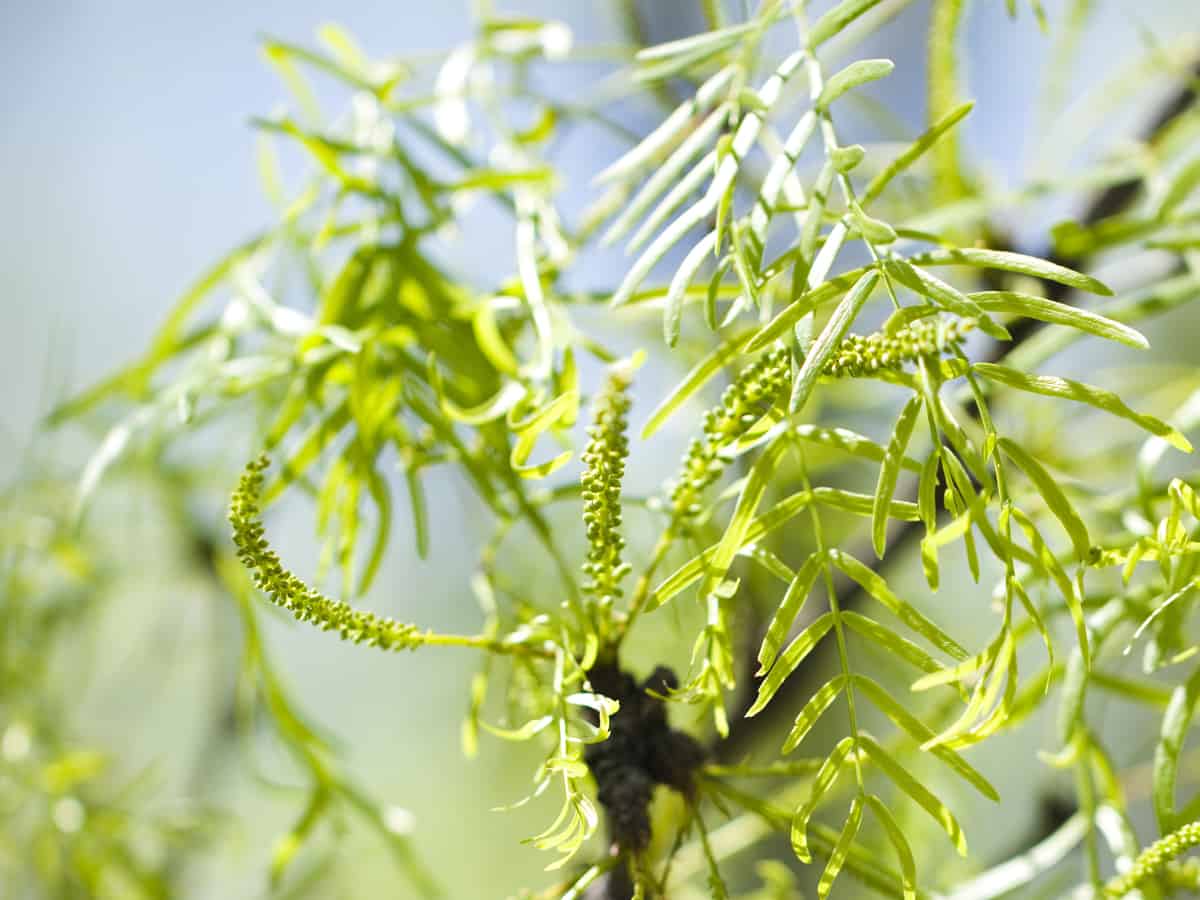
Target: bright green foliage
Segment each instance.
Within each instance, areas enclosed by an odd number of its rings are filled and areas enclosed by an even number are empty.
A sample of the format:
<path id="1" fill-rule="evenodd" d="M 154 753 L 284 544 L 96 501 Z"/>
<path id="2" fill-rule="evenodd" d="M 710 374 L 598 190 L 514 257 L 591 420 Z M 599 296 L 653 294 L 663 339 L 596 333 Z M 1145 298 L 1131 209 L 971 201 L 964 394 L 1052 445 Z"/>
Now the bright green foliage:
<path id="1" fill-rule="evenodd" d="M 873 84 L 896 68 L 889 59 L 841 59 L 906 3 L 848 0 L 826 4 L 701 5 L 711 29 L 670 43 L 619 49 L 620 92 L 663 105 L 656 126 L 631 134 L 609 96 L 577 103 L 551 99 L 535 75 L 573 59 L 564 23 L 495 15 L 482 3 L 474 33 L 417 83 L 421 65 L 368 60 L 342 31 L 322 31 L 327 53 L 272 41 L 266 51 L 294 94 L 298 112 L 257 124 L 311 156 L 313 176 L 295 199 L 278 187 L 282 224 L 237 249 L 180 302 L 144 359 L 59 411 L 63 419 L 115 400 L 127 406 L 83 477 L 83 494 L 145 434 L 175 435 L 247 398 L 265 418 L 224 420 L 283 464 L 268 484 L 265 457 L 248 465 L 229 507 L 238 556 L 260 592 L 302 621 L 383 650 L 455 645 L 484 651 L 462 735 L 467 753 L 478 752 L 482 732 L 544 747 L 529 800 L 553 791 L 560 812 L 530 843 L 557 854 L 550 868 L 593 860 L 541 897 L 573 898 L 628 875 L 635 897 L 785 897 L 809 881 L 819 896 L 855 896 L 860 884 L 886 896 L 992 898 L 1023 889 L 1082 844 L 1084 892 L 1165 896 L 1197 879 L 1176 857 L 1193 843 L 1198 807 L 1185 746 L 1200 695 L 1192 614 L 1200 585 L 1200 511 L 1187 434 L 1200 428 L 1200 379 L 1191 371 L 1153 391 L 1098 366 L 1086 382 L 1042 371 L 1075 342 L 1144 352 L 1143 321 L 1200 297 L 1194 92 L 1136 149 L 997 192 L 958 136 L 966 116 L 961 35 L 969 4 L 948 0 L 932 4 L 927 65 L 930 121 L 900 143 L 844 140 Z M 346 597 L 367 590 L 387 550 L 399 471 L 422 555 L 431 537 L 422 479 L 436 466 L 453 468 L 495 519 L 472 583 L 485 620 L 480 635 L 439 635 L 335 601 L 289 572 L 265 540 L 261 507 L 287 490 L 308 490 L 325 548 L 313 569 L 336 563 Z M 643 665 L 634 648 L 651 619 L 692 655 L 668 701 L 699 708 L 695 731 L 721 753 L 752 740 L 755 763 L 709 762 L 678 783 L 683 800 L 653 817 L 653 840 L 635 848 L 592 841 L 621 811 L 595 793 L 586 747 L 611 739 L 619 705 L 600 691 L 598 672 Z M 998 803 L 1001 795 L 969 750 L 1056 705 L 1060 747 L 1042 762 L 1072 771 L 1079 811 L 1027 855 L 964 878 L 944 850 L 964 855 L 979 823 L 961 816 L 961 788 Z M 278 852 L 277 879 L 334 800 L 354 797 L 264 667 L 258 676 L 278 728 L 308 767 L 310 799 Z M 507 216 L 512 260 L 472 283 L 434 264 L 476 194 Z M 1148 796 L 1135 796 L 1087 699 L 1096 692 L 1162 716 Z M 563 211 L 557 141 L 569 126 L 604 128 L 631 146 L 596 176 L 597 201 L 578 217 Z M 1011 206 L 1080 189 L 1101 191 L 1092 213 L 1058 227 L 1042 256 L 1013 252 L 1000 228 Z M 688 374 L 653 406 L 638 443 L 629 441 L 636 363 L 617 362 L 603 317 Z M 691 436 L 674 478 L 645 498 L 623 492 L 625 470 L 655 456 L 666 423 Z M 1098 251 L 1171 261 L 1172 273 L 1112 287 L 1088 271 Z M 579 291 L 575 267 L 601 246 L 625 240 L 634 257 L 609 283 Z M 752 886 L 731 856 L 785 844 L 821 870 L 797 877 L 768 863 Z M 323 120 L 305 76 L 315 70 L 355 91 L 353 121 Z M 579 482 L 563 478 L 581 411 L 591 410 Z M 1134 803 L 1154 810 L 1164 841 L 1145 848 L 1132 825 Z M 976 628 L 969 638 L 938 622 L 952 602 Z M 519 566 L 537 551 L 555 578 L 528 578 Z M 1064 46 L 1078 41 L 1087 10 L 1075 4 Z M 274 287 L 300 273 L 306 306 Z M 1122 667 L 1133 646 L 1156 681 Z M 233 297 L 220 312 L 204 305 L 220 287 Z M 421 869 L 406 857 L 405 873 L 430 893 Z"/>

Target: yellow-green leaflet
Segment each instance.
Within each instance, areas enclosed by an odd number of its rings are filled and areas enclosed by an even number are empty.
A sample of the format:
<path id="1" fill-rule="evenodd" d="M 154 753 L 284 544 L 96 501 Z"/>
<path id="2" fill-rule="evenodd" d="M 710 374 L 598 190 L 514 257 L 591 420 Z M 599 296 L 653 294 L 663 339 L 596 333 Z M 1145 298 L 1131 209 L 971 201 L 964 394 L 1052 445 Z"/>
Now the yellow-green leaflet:
<path id="1" fill-rule="evenodd" d="M 694 366 L 677 386 L 658 406 L 651 415 L 642 431 L 641 437 L 646 440 L 655 433 L 675 411 L 700 390 L 716 375 L 732 362 L 738 358 L 741 349 L 752 336 L 752 332 L 747 332 L 723 342 Z"/>
<path id="2" fill-rule="evenodd" d="M 821 283 L 819 286 L 807 291 L 781 310 L 772 320 L 755 334 L 745 348 L 746 353 L 756 352 L 768 346 L 775 340 L 786 336 L 794 324 L 810 312 L 841 295 L 871 271 L 874 267 L 862 267 L 850 271 Z"/>
<path id="3" fill-rule="evenodd" d="M 1115 394 L 1109 391 L 1083 383 L 1055 376 L 1030 375 L 1002 365 L 987 363 L 974 363 L 972 369 L 995 383 L 1033 393 L 1081 402 L 1133 422 L 1145 430 L 1164 439 L 1183 452 L 1191 452 L 1192 447 L 1186 438 L 1170 425 L 1152 416 L 1137 413 L 1131 409 Z"/>
<path id="4" fill-rule="evenodd" d="M 858 833 L 862 820 L 863 801 L 861 795 L 857 795 L 852 800 L 851 807 L 841 833 L 819 881 L 817 892 L 819 900 L 824 900 L 828 895 L 836 878 L 845 862 L 848 853 Z"/>
<path id="5" fill-rule="evenodd" d="M 916 900 L 917 896 L 916 871 L 915 862 L 911 849 L 901 829 L 887 806 L 878 796 L 872 794 L 867 796 L 867 801 L 882 824 L 899 861 L 901 867 L 903 895 L 904 900 Z"/>
<path id="6" fill-rule="evenodd" d="M 571 451 L 564 451 L 546 462 L 533 465 L 525 465 L 540 435 L 564 418 L 574 418 L 578 407 L 578 392 L 568 391 L 551 401 L 522 420 L 514 420 L 513 416 L 516 406 L 509 408 L 509 426 L 519 435 L 511 452 L 511 467 L 525 478 L 542 478 L 564 465 L 571 457 Z"/>
<path id="7" fill-rule="evenodd" d="M 957 107 L 935 123 L 884 169 L 872 179 L 860 198 L 860 203 L 865 207 L 876 199 L 896 176 L 910 166 L 972 110 L 974 106 L 974 102 L 967 102 Z"/>
<path id="8" fill-rule="evenodd" d="M 751 525 L 759 504 L 769 485 L 779 460 L 791 444 L 787 434 L 779 434 L 760 455 L 751 468 L 728 526 L 710 561 L 701 593 L 706 596 L 725 576 L 736 554 L 746 542 L 746 535 Z"/>
<path id="9" fill-rule="evenodd" d="M 983 310 L 1022 316 L 1053 324 L 1070 327 L 1082 332 L 1114 341 L 1139 349 L 1147 349 L 1150 343 L 1139 331 L 1118 321 L 1088 310 L 1042 297 L 1011 291 L 983 291 L 967 294 L 969 299 Z"/>
<path id="10" fill-rule="evenodd" d="M 920 744 L 924 744 L 934 737 L 933 732 L 908 711 L 874 680 L 862 675 L 854 675 L 853 680 L 855 687 L 871 700 L 876 707 Z M 942 745 L 935 745 L 929 751 L 944 762 L 984 796 L 995 802 L 999 802 L 999 794 L 989 781 L 956 752 Z"/>
<path id="11" fill-rule="evenodd" d="M 827 758 L 815 777 L 809 797 L 795 811 L 791 826 L 791 841 L 793 851 L 802 862 L 809 863 L 812 857 L 809 849 L 808 830 L 808 822 L 817 806 L 837 780 L 843 766 L 852 752 L 856 754 L 857 750 L 853 737 L 845 736 L 837 745 Z"/>
<path id="12" fill-rule="evenodd" d="M 1078 560 L 1083 563 L 1090 553 L 1091 543 L 1085 524 L 1052 475 L 1035 459 L 1016 443 L 1006 438 L 999 438 L 998 447 L 1026 473 L 1051 512 L 1059 521 L 1070 538 Z"/>
<path id="13" fill-rule="evenodd" d="M 848 678 L 843 674 L 839 674 L 827 682 L 813 694 L 796 718 L 782 749 L 783 754 L 790 753 L 802 742 L 813 726 L 844 689 Z"/>
<path id="14" fill-rule="evenodd" d="M 812 26 L 808 34 L 808 47 L 814 50 L 826 41 L 840 33 L 851 23 L 878 4 L 881 0 L 844 0 L 823 14 Z"/>
<path id="15" fill-rule="evenodd" d="M 872 292 L 879 279 L 878 270 L 871 270 L 861 276 L 844 298 L 820 334 L 811 346 L 795 379 L 789 405 L 789 412 L 795 413 L 802 409 L 812 390 L 820 373 L 831 355 L 837 342 L 843 338 Z"/>
<path id="16" fill-rule="evenodd" d="M 797 636 L 779 656 L 759 686 L 757 698 L 747 713 L 747 717 L 753 717 L 765 707 L 785 681 L 830 630 L 833 626 L 834 620 L 832 613 L 826 612 L 811 623 Z"/>
<path id="17" fill-rule="evenodd" d="M 965 659 L 968 655 L 962 647 L 914 607 L 897 596 L 887 584 L 884 578 L 853 557 L 840 550 L 829 549 L 830 561 L 900 619 L 911 629 L 956 659 Z"/>
<path id="18" fill-rule="evenodd" d="M 864 59 L 854 61 L 827 79 L 814 105 L 819 110 L 824 110 L 844 94 L 862 85 L 889 76 L 894 69 L 894 63 L 887 59 Z"/>
<path id="19" fill-rule="evenodd" d="M 825 562 L 824 554 L 818 551 L 810 555 L 791 580 L 783 599 L 777 608 L 761 644 L 757 657 L 759 664 L 759 674 L 763 674 L 770 668 L 792 625 L 803 606 Z"/>
<path id="20" fill-rule="evenodd" d="M 889 653 L 928 674 L 944 670 L 945 666 L 916 644 L 875 620 L 852 610 L 842 610 L 841 615 L 843 624 Z"/>
<path id="21" fill-rule="evenodd" d="M 949 284 L 907 261 L 893 259 L 885 264 L 889 275 L 916 292 L 961 317 L 975 319 L 983 331 L 997 340 L 1008 341 L 1011 336 L 1007 330 L 993 321 L 985 312 L 966 295 Z"/>
<path id="22" fill-rule="evenodd" d="M 684 295 L 692 279 L 716 243 L 718 233 L 714 231 L 702 238 L 689 252 L 673 277 L 668 290 L 664 312 L 664 339 L 668 346 L 674 346 L 678 340 L 683 306 Z"/>
<path id="23" fill-rule="evenodd" d="M 1051 281 L 1099 295 L 1112 296 L 1112 290 L 1098 280 L 1069 268 L 1034 257 L 1012 252 L 979 248 L 958 248 L 932 251 L 914 256 L 910 260 L 911 264 L 918 266 L 959 265 L 1000 269 Z"/>
<path id="24" fill-rule="evenodd" d="M 959 854 L 965 857 L 967 850 L 966 839 L 959 823 L 947 807 L 870 736 L 865 734 L 860 737 L 861 744 L 867 755 L 883 772 L 931 816 L 942 828 L 950 838 Z"/>
<path id="25" fill-rule="evenodd" d="M 1194 716 L 1200 695 L 1200 667 L 1197 667 L 1185 682 L 1175 688 L 1162 722 L 1160 737 L 1154 759 L 1152 793 L 1155 812 L 1160 832 L 1166 834 L 1178 827 L 1182 818 L 1176 804 L 1176 786 L 1179 761 L 1188 729 Z M 1195 800 L 1187 804 L 1187 815 L 1194 816 Z"/>
<path id="26" fill-rule="evenodd" d="M 910 398 L 899 415 L 886 451 L 885 457 L 880 469 L 872 515 L 872 541 L 877 557 L 882 558 L 885 551 L 888 520 L 887 512 L 895 491 L 897 478 L 916 422 L 922 407 L 922 397 L 918 394 Z"/>

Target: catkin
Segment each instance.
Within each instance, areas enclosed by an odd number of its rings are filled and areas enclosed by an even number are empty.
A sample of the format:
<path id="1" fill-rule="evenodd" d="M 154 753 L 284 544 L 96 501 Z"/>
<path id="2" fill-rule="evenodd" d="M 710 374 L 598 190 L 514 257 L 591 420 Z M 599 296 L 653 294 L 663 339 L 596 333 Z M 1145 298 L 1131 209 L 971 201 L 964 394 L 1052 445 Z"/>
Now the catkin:
<path id="1" fill-rule="evenodd" d="M 239 560 L 252 573 L 255 585 L 275 604 L 289 611 L 297 620 L 314 624 L 323 630 L 334 631 L 346 640 L 392 650 L 412 649 L 425 642 L 425 634 L 415 626 L 354 608 L 343 602 L 326 597 L 284 568 L 279 558 L 267 542 L 261 520 L 260 500 L 264 471 L 270 463 L 264 455 L 248 464 L 232 497 L 229 516 Z"/>
<path id="2" fill-rule="evenodd" d="M 581 458 L 585 468 L 581 478 L 586 532 L 589 548 L 583 571 L 588 578 L 582 590 L 602 604 L 623 595 L 618 583 L 631 568 L 621 559 L 625 541 L 622 537 L 621 485 L 629 450 L 627 435 L 627 415 L 630 403 L 626 392 L 630 382 L 628 371 L 620 367 L 611 373 L 604 388 L 596 399 L 594 420 L 588 431 L 589 442 Z"/>
<path id="3" fill-rule="evenodd" d="M 728 464 L 728 452 L 785 394 L 791 383 L 790 355 L 786 348 L 777 348 L 761 356 L 741 372 L 723 393 L 720 403 L 706 413 L 703 424 L 703 434 L 689 445 L 678 476 L 672 485 L 670 496 L 672 514 L 679 520 L 686 520 L 701 511 L 700 499 L 705 489 L 719 478 Z M 970 319 L 931 318 L 916 321 L 891 333 L 879 332 L 864 336 L 850 334 L 839 342 L 822 370 L 823 377 L 834 379 L 867 377 L 884 370 L 897 370 L 920 359 L 937 357 L 959 345 L 976 324 Z"/>

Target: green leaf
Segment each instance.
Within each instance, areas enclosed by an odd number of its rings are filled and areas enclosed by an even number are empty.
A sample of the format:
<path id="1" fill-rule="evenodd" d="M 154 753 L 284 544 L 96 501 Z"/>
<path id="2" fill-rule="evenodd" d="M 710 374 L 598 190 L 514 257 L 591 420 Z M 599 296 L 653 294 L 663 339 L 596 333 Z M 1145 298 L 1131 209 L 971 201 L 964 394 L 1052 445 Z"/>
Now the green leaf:
<path id="1" fill-rule="evenodd" d="M 746 538 L 759 504 L 771 482 L 775 469 L 783 454 L 791 446 L 786 433 L 775 438 L 755 461 L 751 468 L 730 521 L 708 566 L 702 594 L 706 596 L 723 580 L 737 553 L 747 543 Z"/>
<path id="2" fill-rule="evenodd" d="M 617 308 L 628 302 L 647 275 L 669 250 L 696 226 L 708 220 L 714 212 L 718 213 L 716 245 L 719 249 L 725 219 L 742 160 L 752 147 L 762 128 L 765 113 L 749 111 L 744 114 L 731 139 L 719 141 L 715 174 L 704 196 L 681 214 L 641 253 L 628 269 L 610 301 L 610 307 Z M 784 59 L 758 92 L 764 107 L 769 109 L 778 98 L 784 84 L 800 66 L 804 58 L 803 51 L 795 51 Z M 729 152 L 722 152 L 727 145 Z"/>
<path id="3" fill-rule="evenodd" d="M 861 795 L 856 795 L 852 801 L 849 813 L 843 829 L 822 873 L 817 890 L 819 900 L 824 900 L 828 895 L 844 863 L 862 822 L 863 799 Z"/>
<path id="4" fill-rule="evenodd" d="M 739 554 L 763 567 L 768 572 L 789 586 L 795 574 L 775 553 L 760 545 L 755 545 L 741 549 Z"/>
<path id="5" fill-rule="evenodd" d="M 881 464 L 886 456 L 886 449 L 866 436 L 842 427 L 829 428 L 811 424 L 804 424 L 794 427 L 793 435 L 796 439 L 843 451 L 857 458 Z M 900 462 L 900 467 L 911 472 L 921 472 L 922 465 L 909 457 L 903 457 Z"/>
<path id="6" fill-rule="evenodd" d="M 643 246 L 658 230 L 669 217 L 677 211 L 682 204 L 698 190 L 704 181 L 712 175 L 717 159 L 716 150 L 710 150 L 692 165 L 686 175 L 676 179 L 674 185 L 662 197 L 627 243 L 627 250 L 631 252 Z"/>
<path id="7" fill-rule="evenodd" d="M 902 790 L 929 814 L 940 825 L 950 838 L 959 854 L 965 857 L 967 852 L 967 844 L 960 825 L 946 806 L 869 735 L 863 734 L 860 738 L 860 743 L 870 759 Z"/>
<path id="8" fill-rule="evenodd" d="M 474 336 L 480 350 L 497 371 L 515 378 L 519 373 L 519 362 L 507 344 L 497 323 L 494 306 L 498 297 L 478 303 L 471 322 Z"/>
<path id="9" fill-rule="evenodd" d="M 364 475 L 368 490 L 375 505 L 378 519 L 375 538 L 358 586 L 357 594 L 362 595 L 369 589 L 382 562 L 390 537 L 392 518 L 391 492 L 387 484 L 376 469 L 368 467 Z"/>
<path id="10" fill-rule="evenodd" d="M 973 109 L 974 103 L 968 102 L 957 107 L 935 123 L 872 180 L 859 200 L 864 207 L 879 197 L 892 179 L 910 166 Z"/>
<path id="11" fill-rule="evenodd" d="M 915 861 L 911 849 L 901 829 L 885 803 L 877 795 L 867 795 L 866 801 L 871 806 L 884 828 L 896 854 L 901 867 L 903 896 L 904 900 L 917 900 L 917 886 Z"/>
<path id="12" fill-rule="evenodd" d="M 768 512 L 756 518 L 745 533 L 743 546 L 751 545 L 792 519 L 812 502 L 812 494 L 807 491 L 799 491 L 782 500 Z M 716 553 L 715 545 L 691 559 L 669 576 L 655 589 L 652 602 L 648 605 L 647 610 L 656 609 L 702 576 L 706 568 Z"/>
<path id="13" fill-rule="evenodd" d="M 885 552 L 888 521 L 888 510 L 895 492 L 898 475 L 916 422 L 922 407 L 922 397 L 918 394 L 910 398 L 901 411 L 893 431 L 880 472 L 875 495 L 872 517 L 872 540 L 877 557 L 882 558 Z"/>
<path id="14" fill-rule="evenodd" d="M 820 486 L 813 490 L 813 500 L 827 506 L 862 516 L 872 516 L 874 509 L 874 496 L 825 486 Z M 892 500 L 888 505 L 888 516 L 904 521 L 915 521 L 918 517 L 918 511 L 915 504 L 905 501 Z"/>
<path id="15" fill-rule="evenodd" d="M 684 299 L 687 288 L 707 256 L 716 244 L 717 232 L 713 231 L 707 234 L 691 249 L 672 278 L 668 290 L 664 311 L 664 339 L 668 346 L 674 347 L 678 339 Z"/>
<path id="16" fill-rule="evenodd" d="M 1066 286 L 1100 295 L 1111 296 L 1112 290 L 1096 279 L 1060 265 L 1034 257 L 1012 252 L 975 248 L 958 248 L 932 251 L 912 257 L 910 262 L 917 266 L 960 265 L 1009 271 L 1062 284 Z"/>
<path id="17" fill-rule="evenodd" d="M 299 445 L 283 465 L 280 474 L 264 492 L 264 501 L 268 502 L 277 497 L 293 482 L 303 477 L 320 456 L 323 450 L 331 443 L 350 421 L 350 411 L 348 402 L 343 401 L 321 420 L 313 425 Z"/>
<path id="18" fill-rule="evenodd" d="M 760 668 L 758 674 L 763 674 L 771 667 L 792 625 L 804 604 L 825 562 L 824 553 L 817 551 L 810 555 L 791 580 L 783 599 L 775 613 L 764 637 L 757 656 Z"/>
<path id="19" fill-rule="evenodd" d="M 732 111 L 732 103 L 722 103 L 715 108 L 653 171 L 631 200 L 626 201 L 621 212 L 604 233 L 602 244 L 606 246 L 612 244 L 624 235 L 637 221 L 645 216 L 651 205 L 682 180 L 681 174 L 697 156 L 706 153 L 725 125 Z M 706 171 L 712 172 L 711 163 Z"/>
<path id="20" fill-rule="evenodd" d="M 856 144 L 847 146 L 833 148 L 830 157 L 835 169 L 841 174 L 847 174 L 859 165 L 865 157 L 865 150 L 861 145 Z"/>
<path id="21" fill-rule="evenodd" d="M 813 726 L 844 689 L 847 681 L 846 675 L 839 674 L 827 682 L 813 694 L 796 718 L 782 749 L 783 754 L 789 753 L 801 744 Z"/>
<path id="22" fill-rule="evenodd" d="M 744 35 L 761 27 L 760 23 L 754 21 L 704 32 L 684 38 L 653 45 L 639 50 L 636 55 L 637 61 L 652 61 L 682 55 L 689 55 L 701 50 L 705 51 L 722 50 L 736 45 Z"/>
<path id="23" fill-rule="evenodd" d="M 843 610 L 841 614 L 843 623 L 861 636 L 871 641 L 886 651 L 926 673 L 941 672 L 945 667 L 920 647 L 877 621 L 852 610 Z"/>
<path id="24" fill-rule="evenodd" d="M 1200 694 L 1200 667 L 1196 667 L 1186 682 L 1175 688 L 1163 719 L 1159 742 L 1156 748 L 1153 767 L 1152 792 L 1154 807 L 1160 833 L 1166 836 L 1180 825 L 1175 796 L 1179 760 Z"/>
<path id="25" fill-rule="evenodd" d="M 831 612 L 826 612 L 811 623 L 792 641 L 779 657 L 759 686 L 756 700 L 745 715 L 752 718 L 765 707 L 785 681 L 830 630 L 835 622 Z"/>
<path id="26" fill-rule="evenodd" d="M 791 842 L 794 853 L 801 862 L 808 863 L 812 861 L 808 838 L 808 824 L 815 809 L 836 781 L 844 764 L 851 753 L 856 751 L 855 740 L 848 735 L 840 741 L 822 765 L 814 780 L 808 797 L 795 811 L 791 825 Z"/>
<path id="27" fill-rule="evenodd" d="M 875 270 L 873 265 L 852 270 L 823 282 L 818 286 L 803 293 L 793 302 L 784 308 L 766 325 L 755 334 L 745 348 L 746 353 L 756 352 L 766 347 L 776 340 L 787 336 L 795 324 L 802 318 L 823 304 L 836 298 L 856 284 L 866 274 Z"/>
<path id="28" fill-rule="evenodd" d="M 878 282 L 879 274 L 877 270 L 872 269 L 860 277 L 841 302 L 811 347 L 795 379 L 788 409 L 793 414 L 802 409 L 810 394 L 820 373 L 832 354 L 838 342 L 844 337 Z"/>
<path id="29" fill-rule="evenodd" d="M 737 70 L 734 66 L 727 66 L 718 71 L 704 82 L 697 90 L 695 96 L 678 105 L 665 120 L 635 146 L 596 176 L 595 183 L 602 183 L 625 178 L 646 167 L 691 124 L 695 116 L 711 107 L 723 93 L 733 79 Z"/>
<path id="30" fill-rule="evenodd" d="M 658 406 L 651 415 L 642 431 L 642 438 L 647 439 L 655 433 L 675 411 L 699 391 L 714 377 L 740 356 L 741 349 L 754 333 L 746 332 L 723 342 L 694 366 L 684 378 Z"/>
<path id="31" fill-rule="evenodd" d="M 995 312 L 1013 314 L 1071 328 L 1140 349 L 1147 349 L 1150 343 L 1139 331 L 1114 320 L 1090 311 L 1038 296 L 1010 291 L 985 291 L 969 294 L 969 298 L 981 308 Z"/>
<path id="32" fill-rule="evenodd" d="M 1197 157 L 1184 166 L 1174 177 L 1164 195 L 1159 208 L 1159 217 L 1167 217 L 1188 198 L 1200 183 L 1200 157 Z"/>
<path id="33" fill-rule="evenodd" d="M 894 69 L 894 63 L 888 59 L 865 59 L 853 62 L 829 78 L 826 82 L 814 105 L 817 109 L 825 110 L 835 101 L 849 91 L 862 85 L 889 76 Z"/>
<path id="34" fill-rule="evenodd" d="M 898 236 L 894 228 L 887 223 L 868 215 L 857 202 L 852 202 L 849 211 L 851 219 L 857 231 L 868 243 L 878 246 L 894 243 Z"/>
<path id="35" fill-rule="evenodd" d="M 934 733 L 918 719 L 910 713 L 881 686 L 872 679 L 861 675 L 853 675 L 855 688 L 862 691 L 879 710 L 920 745 L 925 745 L 934 737 Z M 984 796 L 995 802 L 1000 802 L 999 794 L 990 782 L 956 752 L 942 745 L 934 745 L 929 751 L 945 763 Z"/>
<path id="36" fill-rule="evenodd" d="M 918 509 L 920 518 L 926 529 L 927 535 L 936 530 L 937 514 L 937 505 L 936 496 L 940 458 L 938 452 L 931 452 L 922 465 L 919 479 L 918 498 Z M 936 579 L 930 586 L 935 587 Z"/>
<path id="37" fill-rule="evenodd" d="M 1009 332 L 991 319 L 967 296 L 952 286 L 919 268 L 903 260 L 891 260 L 885 264 L 890 275 L 916 292 L 932 300 L 939 305 L 961 317 L 977 319 L 980 329 L 997 340 L 1007 341 L 1011 339 Z"/>
<path id="38" fill-rule="evenodd" d="M 1170 425 L 1152 416 L 1137 413 L 1128 407 L 1116 394 L 1100 388 L 1055 376 L 1041 376 L 1029 375 L 1002 365 L 987 363 L 974 363 L 972 369 L 995 383 L 1032 393 L 1084 403 L 1130 421 L 1152 434 L 1161 437 L 1183 452 L 1191 452 L 1192 447 L 1185 437 Z"/>
<path id="39" fill-rule="evenodd" d="M 1059 521 L 1070 538 L 1079 562 L 1087 561 L 1090 553 L 1091 543 L 1085 524 L 1064 493 L 1053 476 L 1035 459 L 1016 443 L 1006 438 L 999 438 L 998 447 L 1026 473 L 1052 513 Z"/>
<path id="40" fill-rule="evenodd" d="M 510 381 L 501 386 L 492 397 L 473 407 L 465 408 L 459 406 L 446 396 L 443 379 L 440 370 L 437 366 L 435 356 L 431 353 L 428 359 L 427 368 L 428 380 L 438 399 L 442 411 L 452 420 L 469 425 L 481 425 L 504 416 L 526 396 L 529 390 L 517 381 Z"/>
<path id="41" fill-rule="evenodd" d="M 891 591 L 883 577 L 853 557 L 837 549 L 830 549 L 829 554 L 830 561 L 915 632 L 957 660 L 966 659 L 968 655 L 964 649 L 924 615 Z"/>
<path id="42" fill-rule="evenodd" d="M 573 420 L 578 410 L 578 391 L 568 390 L 522 420 L 515 420 L 513 414 L 517 407 L 509 408 L 508 424 L 518 435 L 510 454 L 510 466 L 524 478 L 542 478 L 564 465 L 571 457 L 571 451 L 565 451 L 542 464 L 526 465 L 527 461 L 538 439 L 542 433 L 564 419 Z"/>
<path id="43" fill-rule="evenodd" d="M 721 284 L 732 263 L 730 259 L 727 257 L 719 261 L 710 278 L 704 301 L 703 315 L 705 323 L 710 331 L 716 332 L 722 325 L 718 320 L 718 312 L 717 305 Z"/>
<path id="44" fill-rule="evenodd" d="M 554 721 L 554 716 L 546 715 L 531 720 L 514 729 L 507 729 L 491 725 L 485 721 L 481 721 L 480 725 L 491 734 L 505 740 L 519 742 L 528 740 L 540 733 Z"/>
<path id="45" fill-rule="evenodd" d="M 834 7 L 823 14 L 811 28 L 808 34 L 808 47 L 813 51 L 823 43 L 841 32 L 851 23 L 878 4 L 881 0 L 843 0 Z"/>

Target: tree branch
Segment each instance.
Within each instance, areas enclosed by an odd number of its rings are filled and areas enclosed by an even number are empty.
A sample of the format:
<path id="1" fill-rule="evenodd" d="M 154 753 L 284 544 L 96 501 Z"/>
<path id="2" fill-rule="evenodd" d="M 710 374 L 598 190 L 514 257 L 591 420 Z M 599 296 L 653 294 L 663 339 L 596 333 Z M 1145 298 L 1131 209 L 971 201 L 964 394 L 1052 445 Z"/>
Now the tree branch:
<path id="1" fill-rule="evenodd" d="M 747 719 L 745 713 L 756 692 L 757 679 L 738 698 L 738 708 L 731 711 L 729 735 L 714 748 L 717 758 L 724 761 L 741 757 L 753 749 L 761 735 L 779 724 L 780 718 L 791 715 L 810 688 L 808 672 L 822 669 L 831 651 L 822 644 L 792 674 L 778 690 L 772 703 L 755 718 Z M 1131 179 L 1110 186 L 1096 195 L 1086 207 L 1080 219 L 1081 224 L 1088 226 L 1130 210 L 1141 194 L 1141 179 Z M 1200 79 L 1200 61 L 1196 62 L 1187 82 L 1171 95 L 1144 130 L 1142 140 L 1150 144 L 1178 118 L 1192 109 L 1197 100 L 1197 83 Z M 994 362 L 999 361 L 1040 331 L 1046 323 L 1024 318 L 1006 325 L 1012 337 L 1010 342 L 993 344 L 984 359 Z M 918 522 L 905 522 L 894 528 L 888 539 L 889 555 L 870 567 L 877 572 L 883 570 L 888 562 L 904 555 L 921 536 L 923 526 Z M 865 601 L 864 592 L 857 584 L 842 576 L 836 588 L 843 608 L 854 608 Z M 1046 297 L 1066 303 L 1073 302 L 1071 287 L 1046 281 L 1044 288 Z M 1074 269 L 1082 268 L 1088 261 L 1088 253 L 1070 257 L 1044 252 L 1038 255 Z M 758 641 L 750 641 L 747 652 L 752 656 L 757 651 Z M 746 669 L 754 672 L 752 662 Z"/>

